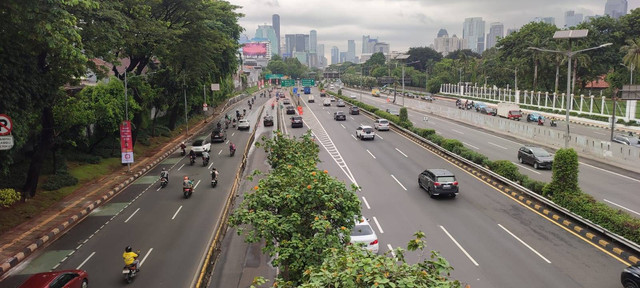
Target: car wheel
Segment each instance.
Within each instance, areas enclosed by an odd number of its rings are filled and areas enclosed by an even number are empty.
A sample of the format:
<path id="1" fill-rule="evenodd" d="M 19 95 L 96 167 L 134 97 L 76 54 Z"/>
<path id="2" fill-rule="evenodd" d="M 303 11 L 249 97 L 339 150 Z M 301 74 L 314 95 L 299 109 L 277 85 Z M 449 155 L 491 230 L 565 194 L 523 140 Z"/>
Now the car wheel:
<path id="1" fill-rule="evenodd" d="M 87 279 L 83 279 L 81 286 L 83 288 L 87 288 L 88 286 L 88 281 Z"/>
<path id="2" fill-rule="evenodd" d="M 434 198 L 434 196 L 431 191 L 431 187 L 430 185 L 426 187 L 428 188 L 426 189 L 428 193 L 431 198 Z"/>
<path id="3" fill-rule="evenodd" d="M 535 163 L 535 161 L 533 166 L 535 170 L 536 168 L 536 170 L 540 168 L 539 167 L 538 163 Z"/>
<path id="4" fill-rule="evenodd" d="M 420 180 L 418 178 L 418 184 L 421 189 L 424 189 Z"/>
<path id="5" fill-rule="evenodd" d="M 638 283 L 635 283 L 631 280 L 626 280 L 623 284 L 624 288 L 639 288 L 637 284 Z"/>
<path id="6" fill-rule="evenodd" d="M 371 138 L 372 142 L 375 138 L 375 136 L 374 136 Z"/>
<path id="7" fill-rule="evenodd" d="M 520 162 L 522 165 L 523 161 L 522 157 L 518 157 L 519 164 Z"/>

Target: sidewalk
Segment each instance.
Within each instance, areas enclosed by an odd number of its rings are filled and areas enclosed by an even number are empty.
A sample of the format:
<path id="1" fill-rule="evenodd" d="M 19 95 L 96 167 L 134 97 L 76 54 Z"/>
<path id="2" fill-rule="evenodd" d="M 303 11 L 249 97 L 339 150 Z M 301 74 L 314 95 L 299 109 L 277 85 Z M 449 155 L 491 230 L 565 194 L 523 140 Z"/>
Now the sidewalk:
<path id="1" fill-rule="evenodd" d="M 174 151 L 178 149 L 180 142 L 185 140 L 196 134 L 203 128 L 210 123 L 213 116 L 221 115 L 223 110 L 227 105 L 221 105 L 207 112 L 206 122 L 202 120 L 195 125 L 189 127 L 189 135 L 182 134 L 171 141 L 161 145 L 144 155 L 136 155 L 136 162 L 131 165 L 131 172 L 127 172 L 127 167 L 123 166 L 114 172 L 87 183 L 57 203 L 53 205 L 39 215 L 0 235 L 0 277 L 5 276 L 6 272 L 17 265 L 36 250 L 49 245 L 86 217 L 93 210 L 111 199 L 129 185 L 167 157 Z"/>

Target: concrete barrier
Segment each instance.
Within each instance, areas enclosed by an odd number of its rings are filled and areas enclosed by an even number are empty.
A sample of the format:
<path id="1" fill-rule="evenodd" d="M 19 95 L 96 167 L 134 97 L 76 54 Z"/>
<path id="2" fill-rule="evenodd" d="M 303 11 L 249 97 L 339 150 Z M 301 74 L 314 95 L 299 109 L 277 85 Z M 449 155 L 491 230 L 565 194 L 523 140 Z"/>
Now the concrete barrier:
<path id="1" fill-rule="evenodd" d="M 424 105 L 421 109 L 431 114 L 455 120 L 496 132 L 529 141 L 556 148 L 564 148 L 564 142 L 565 132 L 560 130 L 554 129 L 544 126 L 536 126 L 527 124 L 526 121 L 515 121 L 495 116 L 489 116 L 470 110 L 463 110 L 437 105 Z M 571 135 L 569 146 L 577 151 L 580 156 L 604 162 L 619 167 L 633 171 L 640 172 L 640 149 L 634 147 L 612 142 L 579 135 Z"/>

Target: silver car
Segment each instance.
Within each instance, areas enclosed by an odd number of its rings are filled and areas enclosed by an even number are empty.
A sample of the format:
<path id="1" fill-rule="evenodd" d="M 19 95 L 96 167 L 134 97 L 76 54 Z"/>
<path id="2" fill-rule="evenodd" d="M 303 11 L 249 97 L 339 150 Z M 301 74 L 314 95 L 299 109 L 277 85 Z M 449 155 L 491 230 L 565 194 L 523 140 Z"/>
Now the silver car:
<path id="1" fill-rule="evenodd" d="M 363 248 L 373 253 L 377 254 L 379 250 L 379 243 L 378 238 L 375 232 L 372 228 L 368 221 L 363 217 L 358 221 L 357 219 L 354 227 L 351 231 L 350 238 L 350 244 L 358 244 L 362 243 Z"/>

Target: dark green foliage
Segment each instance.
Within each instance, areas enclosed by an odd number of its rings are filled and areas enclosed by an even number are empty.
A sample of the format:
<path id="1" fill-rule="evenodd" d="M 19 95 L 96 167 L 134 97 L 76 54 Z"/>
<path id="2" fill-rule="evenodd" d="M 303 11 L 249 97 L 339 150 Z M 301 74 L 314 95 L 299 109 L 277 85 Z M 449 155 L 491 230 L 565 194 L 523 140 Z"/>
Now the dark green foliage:
<path id="1" fill-rule="evenodd" d="M 68 161 L 83 162 L 83 163 L 96 164 L 100 163 L 101 159 L 103 159 L 99 156 L 80 152 L 77 152 L 73 153 L 68 153 L 64 156 Z"/>
<path id="2" fill-rule="evenodd" d="M 439 135 L 434 133 L 427 136 L 427 140 L 428 140 L 440 146 L 445 139 L 445 138 Z"/>
<path id="3" fill-rule="evenodd" d="M 78 179 L 73 176 L 67 172 L 60 170 L 54 175 L 50 176 L 47 180 L 42 186 L 43 189 L 49 191 L 57 190 L 64 187 L 76 185 L 78 183 Z"/>
<path id="4" fill-rule="evenodd" d="M 459 151 L 460 151 L 459 155 L 464 158 L 469 160 L 477 164 L 484 166 L 489 166 L 491 165 L 491 161 L 484 155 L 480 153 L 474 151 L 465 147 L 459 147 Z"/>
<path id="5" fill-rule="evenodd" d="M 456 139 L 445 139 L 441 144 L 440 146 L 449 151 L 456 153 L 455 150 L 460 151 L 459 148 L 460 147 L 464 147 L 463 143 L 460 141 Z"/>
<path id="6" fill-rule="evenodd" d="M 572 194 L 581 192 L 578 183 L 578 174 L 579 170 L 578 163 L 578 157 L 576 151 L 572 149 L 559 149 L 555 154 L 552 168 L 553 172 L 552 176 L 552 180 L 549 184 L 549 192 L 553 195 L 564 193 L 568 193 Z"/>
<path id="7" fill-rule="evenodd" d="M 510 180 L 517 182 L 521 182 L 523 179 L 523 175 L 519 172 L 518 168 L 515 164 L 508 160 L 498 160 L 496 161 L 492 161 L 490 168 L 492 171 Z"/>

